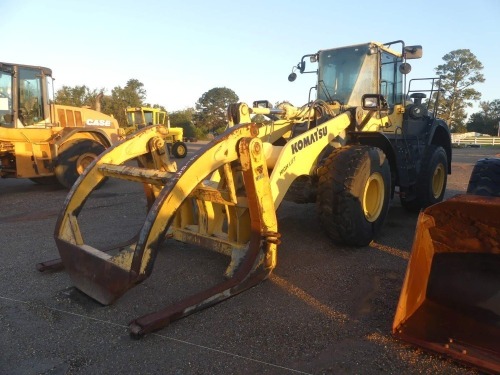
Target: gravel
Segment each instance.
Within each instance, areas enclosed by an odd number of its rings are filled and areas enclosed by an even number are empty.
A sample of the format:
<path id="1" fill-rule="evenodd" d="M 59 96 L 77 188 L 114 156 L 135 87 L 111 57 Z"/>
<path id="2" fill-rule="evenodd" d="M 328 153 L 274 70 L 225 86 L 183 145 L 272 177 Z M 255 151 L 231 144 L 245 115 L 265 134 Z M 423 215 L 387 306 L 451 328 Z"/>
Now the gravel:
<path id="1" fill-rule="evenodd" d="M 379 238 L 370 247 L 346 248 L 333 245 L 318 224 L 314 204 L 283 203 L 277 212 L 282 240 L 279 250 L 278 265 L 270 279 L 247 291 L 218 305 L 194 314 L 140 340 L 132 340 L 128 333 L 128 322 L 134 318 L 156 310 L 220 280 L 226 265 L 225 257 L 173 241 L 165 243 L 158 255 L 152 276 L 128 292 L 113 305 L 101 306 L 74 288 L 65 272 L 39 273 L 35 268 L 35 263 L 59 257 L 53 236 L 56 219 L 68 192 L 54 187 L 37 185 L 25 180 L 1 180 L 0 185 L 0 232 L 3 240 L 0 279 L 0 323 L 4 330 L 0 344 L 0 374 L 7 374 L 271 374 L 473 374 L 474 370 L 395 340 L 391 334 L 391 327 L 410 252 L 417 216 L 406 212 L 394 198 L 387 221 Z M 105 233 L 94 240 L 96 246 L 104 246 L 116 237 L 130 238 L 143 222 L 145 202 L 140 187 L 110 180 L 89 200 L 90 213 L 82 226 L 84 234 Z M 446 198 L 465 191 L 473 163 L 481 157 L 500 153 L 498 149 L 455 149 L 453 173 L 449 178 Z M 190 153 L 200 145 L 189 143 Z"/>

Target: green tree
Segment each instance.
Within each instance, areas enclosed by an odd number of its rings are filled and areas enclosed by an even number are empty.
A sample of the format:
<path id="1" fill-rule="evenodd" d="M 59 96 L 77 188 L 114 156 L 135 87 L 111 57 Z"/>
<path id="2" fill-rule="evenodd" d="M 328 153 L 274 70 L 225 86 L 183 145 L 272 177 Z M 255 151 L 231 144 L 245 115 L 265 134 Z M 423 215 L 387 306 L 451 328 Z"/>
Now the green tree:
<path id="1" fill-rule="evenodd" d="M 233 90 L 225 87 L 217 87 L 205 92 L 198 100 L 195 106 L 196 111 L 195 118 L 195 125 L 205 133 L 211 132 L 220 133 L 227 127 L 227 107 L 232 103 L 237 103 L 239 98 Z"/>
<path id="2" fill-rule="evenodd" d="M 476 113 L 472 114 L 467 124 L 467 130 L 489 135 L 496 136 L 499 134 L 500 110 L 500 99 L 497 99 L 490 102 L 486 101 L 484 102 L 480 102 L 481 111 Z"/>
<path id="3" fill-rule="evenodd" d="M 205 137 L 205 135 L 200 128 L 195 127 L 193 122 L 195 111 L 193 108 L 188 108 L 183 110 L 173 112 L 169 114 L 170 124 L 171 127 L 179 127 L 183 128 L 184 137 L 201 139 Z"/>
<path id="4" fill-rule="evenodd" d="M 81 86 L 76 86 L 72 87 L 68 86 L 64 86 L 56 92 L 55 97 L 55 103 L 57 104 L 80 107 L 88 106 L 95 109 L 97 105 L 96 101 L 99 93 L 104 91 L 104 89 L 98 90 L 97 89 L 91 90 L 87 86 L 83 85 Z"/>
<path id="5" fill-rule="evenodd" d="M 136 79 L 129 79 L 124 87 L 117 86 L 111 90 L 111 96 L 106 96 L 103 100 L 102 108 L 104 113 L 112 114 L 117 120 L 121 127 L 125 127 L 127 123 L 125 113 L 127 106 L 138 107 L 144 106 L 144 101 L 146 98 L 146 91 L 143 84 Z"/>
<path id="6" fill-rule="evenodd" d="M 466 130 L 465 121 L 467 116 L 465 109 L 472 106 L 472 101 L 476 101 L 481 98 L 481 94 L 472 87 L 477 83 L 485 82 L 482 72 L 483 65 L 469 49 L 459 49 L 450 52 L 443 57 L 445 63 L 436 67 L 436 72 L 441 78 L 441 87 L 443 90 L 438 105 L 438 115 L 445 120 L 454 132 L 462 132 Z"/>
<path id="7" fill-rule="evenodd" d="M 110 95 L 103 96 L 104 89 L 96 90 L 98 89 L 90 90 L 86 85 L 72 87 L 68 86 L 64 86 L 56 92 L 55 101 L 58 104 L 68 105 L 77 107 L 88 106 L 92 108 L 114 116 L 122 128 L 127 126 L 125 111 L 128 106 L 135 107 L 141 107 L 143 106 L 157 108 L 166 111 L 165 107 L 161 105 L 145 103 L 146 97 L 146 91 L 143 84 L 136 79 L 129 79 L 124 87 L 118 86 L 113 88 Z"/>

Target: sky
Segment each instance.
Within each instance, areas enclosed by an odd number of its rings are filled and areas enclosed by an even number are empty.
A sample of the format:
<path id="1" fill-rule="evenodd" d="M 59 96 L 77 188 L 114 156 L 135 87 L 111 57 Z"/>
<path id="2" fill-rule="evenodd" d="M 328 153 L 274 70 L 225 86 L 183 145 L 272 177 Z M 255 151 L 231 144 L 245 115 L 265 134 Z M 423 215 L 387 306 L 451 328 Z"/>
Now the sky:
<path id="1" fill-rule="evenodd" d="M 423 58 L 409 61 L 413 68 L 407 79 L 435 77 L 435 67 L 444 63 L 443 56 L 456 49 L 469 49 L 484 66 L 483 73 L 486 81 L 475 86 L 485 102 L 500 99 L 500 0 L 477 0 L 470 2 L 439 0 L 402 1 L 398 0 L 344 2 L 329 0 L 323 2 L 262 0 L 242 2 L 221 0 L 154 1 L 106 0 L 71 1 L 67 0 L 0 0 L 0 32 L 2 36 L 2 62 L 44 66 L 52 69 L 55 89 L 65 86 L 85 85 L 91 89 L 104 89 L 108 95 L 115 86 L 124 87 L 129 79 L 136 79 L 144 84 L 148 103 L 162 105 L 170 112 L 192 107 L 205 92 L 216 87 L 227 87 L 234 91 L 242 102 L 250 104 L 255 100 L 288 101 L 297 106 L 307 103 L 311 86 L 315 85 L 315 74 L 301 74 L 293 84 L 286 78 L 303 55 L 326 49 L 374 41 L 387 42 L 402 40 L 408 45 L 423 45 Z"/>

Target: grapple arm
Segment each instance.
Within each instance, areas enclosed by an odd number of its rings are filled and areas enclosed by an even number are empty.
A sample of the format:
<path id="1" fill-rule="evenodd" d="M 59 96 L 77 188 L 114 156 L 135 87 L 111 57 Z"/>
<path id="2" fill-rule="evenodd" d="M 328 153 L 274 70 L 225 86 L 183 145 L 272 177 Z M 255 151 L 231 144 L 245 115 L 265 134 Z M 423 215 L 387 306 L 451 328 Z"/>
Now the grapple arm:
<path id="1" fill-rule="evenodd" d="M 130 325 L 132 335 L 137 336 L 162 327 L 171 321 L 218 302 L 252 286 L 267 277 L 276 264 L 276 250 L 278 242 L 277 223 L 262 144 L 256 124 L 244 124 L 232 128 L 208 145 L 196 155 L 178 172 L 169 171 L 169 161 L 157 156 L 162 152 L 154 147 L 161 135 L 161 127 L 147 128 L 106 152 L 89 167 L 72 189 L 66 201 L 55 230 L 55 238 L 64 266 L 76 287 L 102 304 L 110 304 L 135 285 L 143 281 L 151 274 L 158 249 L 166 236 L 231 255 L 232 261 L 227 273 L 228 279 L 209 289 L 187 298 L 159 312 L 134 320 Z M 149 187 L 150 208 L 136 242 L 114 255 L 103 252 L 86 244 L 78 224 L 78 216 L 88 196 L 106 177 L 117 178 L 140 182 Z M 141 167 L 125 165 L 131 158 L 139 158 Z"/>

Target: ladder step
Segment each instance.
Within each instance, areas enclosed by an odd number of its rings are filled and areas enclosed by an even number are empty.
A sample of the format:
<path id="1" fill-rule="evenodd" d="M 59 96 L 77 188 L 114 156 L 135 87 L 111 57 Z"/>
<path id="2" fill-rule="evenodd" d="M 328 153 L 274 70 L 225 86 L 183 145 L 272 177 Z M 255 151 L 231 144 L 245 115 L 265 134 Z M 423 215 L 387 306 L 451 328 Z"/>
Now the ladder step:
<path id="1" fill-rule="evenodd" d="M 174 177 L 174 173 L 137 167 L 123 165 L 107 164 L 102 164 L 98 166 L 98 170 L 105 176 L 119 179 L 152 184 L 158 186 L 162 186 L 166 184 L 168 180 Z"/>

